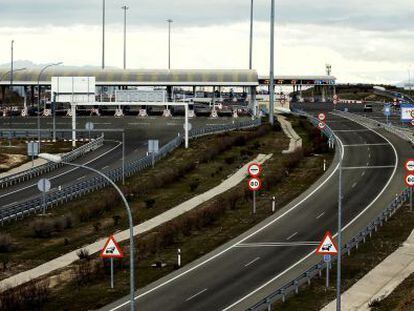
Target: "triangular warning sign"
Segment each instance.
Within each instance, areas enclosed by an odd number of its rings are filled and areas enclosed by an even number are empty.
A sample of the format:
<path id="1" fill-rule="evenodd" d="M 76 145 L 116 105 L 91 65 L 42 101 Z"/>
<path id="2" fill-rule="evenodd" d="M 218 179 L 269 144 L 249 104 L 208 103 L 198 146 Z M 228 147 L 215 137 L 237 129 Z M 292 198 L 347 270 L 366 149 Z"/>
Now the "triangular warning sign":
<path id="1" fill-rule="evenodd" d="M 122 258 L 124 257 L 123 253 L 121 249 L 112 235 L 111 235 L 106 242 L 105 245 L 100 254 L 100 257 L 105 258 Z"/>
<path id="2" fill-rule="evenodd" d="M 324 237 L 318 247 L 316 251 L 316 254 L 323 255 L 335 255 L 338 253 L 338 249 L 334 241 L 330 232 L 326 232 L 325 236 Z"/>

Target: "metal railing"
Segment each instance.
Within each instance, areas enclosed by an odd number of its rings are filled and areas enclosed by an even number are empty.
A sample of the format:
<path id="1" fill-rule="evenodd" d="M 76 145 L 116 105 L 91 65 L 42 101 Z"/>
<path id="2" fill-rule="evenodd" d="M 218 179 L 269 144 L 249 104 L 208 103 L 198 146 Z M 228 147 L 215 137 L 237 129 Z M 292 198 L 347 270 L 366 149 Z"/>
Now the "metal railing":
<path id="1" fill-rule="evenodd" d="M 106 187 L 108 183 L 103 177 L 96 176 L 59 189 L 55 189 L 47 193 L 45 197 L 46 208 L 53 207 L 79 197 L 83 195 Z M 181 134 L 162 147 L 156 155 L 148 155 L 140 159 L 131 161 L 125 164 L 125 176 L 130 176 L 150 167 L 156 162 L 163 158 L 178 147 L 185 141 Z M 17 220 L 29 214 L 36 213 L 43 210 L 43 201 L 40 195 L 37 197 L 0 209 L 0 221 L 2 224 L 6 221 Z M 221 133 L 234 130 L 256 127 L 261 125 L 261 119 L 244 121 L 233 124 L 209 126 L 201 129 L 194 129 L 190 131 L 189 136 L 192 139 L 208 135 Z M 122 167 L 119 167 L 104 173 L 114 181 L 120 181 L 122 178 Z"/>
<path id="2" fill-rule="evenodd" d="M 49 162 L 44 164 L 30 168 L 26 170 L 0 178 L 0 188 L 6 188 L 10 186 L 14 185 L 20 182 L 29 180 L 39 176 L 42 174 L 50 172 L 62 166 L 62 164 L 51 163 Z M 91 151 L 95 150 L 103 145 L 104 135 L 101 136 L 80 147 L 73 150 L 67 153 L 62 156 L 62 160 L 66 162 L 70 162 L 82 156 Z"/>
<path id="3" fill-rule="evenodd" d="M 300 287 L 305 284 L 310 284 L 312 278 L 316 276 L 322 277 L 322 271 L 327 268 L 327 264 L 322 259 L 320 262 L 312 266 L 287 283 L 275 290 L 273 293 L 262 299 L 258 303 L 247 309 L 248 311 L 272 310 L 272 304 L 280 300 L 284 302 L 288 294 L 298 294 Z M 366 226 L 354 236 L 345 243 L 342 248 L 342 255 L 346 254 L 350 255 L 352 248 L 358 248 L 359 244 L 365 243 L 368 236 L 371 237 L 372 233 L 377 231 L 378 227 L 382 226 L 391 216 L 409 200 L 410 189 L 406 188 L 382 211 Z M 298 116 L 302 116 L 307 118 L 315 125 L 320 122 L 314 117 L 301 110 L 296 110 L 292 112 Z M 336 139 L 332 131 L 328 126 L 323 131 L 326 136 L 330 139 Z M 376 127 L 378 122 L 359 116 L 356 117 L 364 118 L 364 121 L 370 122 L 370 124 Z M 332 262 L 337 261 L 337 256 L 332 257 Z M 343 116 L 343 112 L 338 113 Z"/>

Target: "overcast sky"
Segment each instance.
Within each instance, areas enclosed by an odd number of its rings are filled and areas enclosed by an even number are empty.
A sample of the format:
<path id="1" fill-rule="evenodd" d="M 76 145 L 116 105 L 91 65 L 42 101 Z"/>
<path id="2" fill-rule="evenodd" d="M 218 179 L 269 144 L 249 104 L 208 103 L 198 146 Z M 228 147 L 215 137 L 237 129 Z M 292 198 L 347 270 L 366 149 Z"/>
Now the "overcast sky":
<path id="1" fill-rule="evenodd" d="M 333 65 L 333 73 L 342 82 L 378 82 L 392 83 L 407 79 L 414 55 L 414 0 L 321 0 L 317 1 L 301 0 L 276 0 L 276 72 L 280 74 L 323 74 L 326 62 Z M 107 0 L 107 55 L 106 62 L 108 66 L 122 66 L 122 4 L 128 4 L 128 68 L 165 68 L 167 64 L 167 17 L 174 20 L 172 35 L 172 67 L 177 68 L 244 68 L 248 66 L 249 0 L 138 0 Z M 8 63 L 10 56 L 10 40 L 15 39 L 15 59 L 42 63 L 62 61 L 67 65 L 101 65 L 101 39 L 102 0 L 0 0 L 0 63 Z M 267 73 L 269 61 L 269 28 L 270 0 L 255 0 L 255 19 L 254 66 L 260 73 Z"/>

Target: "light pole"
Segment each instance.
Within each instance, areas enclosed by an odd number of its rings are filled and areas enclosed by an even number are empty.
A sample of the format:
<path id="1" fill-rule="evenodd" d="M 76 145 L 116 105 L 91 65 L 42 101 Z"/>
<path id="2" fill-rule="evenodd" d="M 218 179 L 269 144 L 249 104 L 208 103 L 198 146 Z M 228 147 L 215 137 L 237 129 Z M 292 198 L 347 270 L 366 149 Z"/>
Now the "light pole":
<path id="1" fill-rule="evenodd" d="M 62 64 L 62 62 L 58 62 L 60 63 L 55 63 L 46 65 L 43 67 L 41 69 L 38 76 L 37 86 L 38 88 L 38 105 L 37 118 L 38 134 L 38 138 L 39 150 L 40 152 L 41 133 L 40 127 L 41 129 L 40 120 L 40 99 L 41 95 L 40 84 L 41 75 L 42 75 L 44 71 L 50 67 L 55 66 Z"/>
<path id="2" fill-rule="evenodd" d="M 0 81 L 2 81 L 13 71 L 9 70 L 0 77 Z M 3 105 L 5 94 L 5 92 L 3 92 L 3 87 L 5 86 L 2 86 L 2 105 Z M 24 67 L 22 68 L 18 68 L 20 69 L 13 70 L 14 73 L 19 71 L 26 70 L 26 68 Z M 11 83 L 12 85 L 12 82 Z"/>
<path id="3" fill-rule="evenodd" d="M 168 24 L 168 68 L 170 71 L 171 67 L 171 25 L 173 22 L 172 18 L 167 20 Z"/>
<path id="4" fill-rule="evenodd" d="M 341 242 L 342 244 L 342 159 L 343 155 L 342 150 L 339 145 L 340 154 L 339 165 L 339 176 L 338 199 L 338 231 L 337 242 L 338 246 L 337 269 L 337 306 L 336 311 L 341 311 L 341 265 L 342 247 Z"/>
<path id="5" fill-rule="evenodd" d="M 127 18 L 127 10 L 130 8 L 126 5 L 125 5 L 121 7 L 124 11 L 124 52 L 123 65 L 124 71 L 126 68 L 126 36 Z"/>
<path id="6" fill-rule="evenodd" d="M 275 34 L 274 34 L 275 12 L 275 0 L 271 0 L 271 25 L 270 34 L 271 32 L 270 39 L 270 66 L 269 99 L 269 122 L 272 126 L 274 123 L 274 38 Z"/>
<path id="7" fill-rule="evenodd" d="M 120 196 L 125 206 L 127 212 L 129 224 L 130 242 L 130 310 L 135 311 L 134 304 L 135 304 L 134 297 L 135 286 L 134 254 L 133 228 L 133 224 L 132 213 L 129 204 L 121 190 L 110 178 L 103 173 L 97 170 L 87 166 L 73 163 L 63 162 L 60 155 L 54 155 L 46 153 L 41 153 L 43 154 L 39 154 L 39 158 L 41 158 L 51 162 L 64 164 L 67 165 L 88 170 L 93 172 L 101 176 L 113 186 L 116 190 Z"/>
<path id="8" fill-rule="evenodd" d="M 102 69 L 106 68 L 105 67 L 105 19 L 106 11 L 105 13 L 106 7 L 106 0 L 102 0 Z"/>
<path id="9" fill-rule="evenodd" d="M 254 10 L 254 0 L 251 0 L 250 13 L 250 34 L 249 53 L 249 68 L 251 71 L 252 67 L 253 47 L 253 28 Z"/>
<path id="10" fill-rule="evenodd" d="M 11 71 L 10 82 L 11 87 L 13 84 L 13 71 L 14 67 L 13 69 L 14 63 L 14 40 L 12 40 L 11 43 L 11 66 L 10 73 Z"/>

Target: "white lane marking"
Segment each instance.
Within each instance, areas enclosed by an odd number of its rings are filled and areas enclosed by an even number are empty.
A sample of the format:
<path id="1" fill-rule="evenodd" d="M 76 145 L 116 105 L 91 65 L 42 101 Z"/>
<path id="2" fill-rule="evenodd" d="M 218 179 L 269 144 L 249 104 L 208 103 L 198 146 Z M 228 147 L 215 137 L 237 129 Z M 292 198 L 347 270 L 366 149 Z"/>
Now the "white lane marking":
<path id="1" fill-rule="evenodd" d="M 202 294 L 203 293 L 208 290 L 207 288 L 203 290 L 202 290 L 199 292 L 190 297 L 185 300 L 187 302 Z"/>
<path id="2" fill-rule="evenodd" d="M 82 176 L 76 179 L 79 180 L 83 179 L 87 176 L 84 176 L 86 175 Z"/>
<path id="3" fill-rule="evenodd" d="M 251 265 L 261 259 L 262 258 L 258 257 L 254 259 L 245 265 L 244 267 L 247 267 Z"/>
<path id="4" fill-rule="evenodd" d="M 15 204 L 19 202 L 16 201 L 11 203 L 10 203 L 7 205 L 3 206 L 4 208 Z"/>
<path id="5" fill-rule="evenodd" d="M 91 160 L 86 163 L 83 163 L 83 165 L 86 165 L 91 163 L 105 156 L 110 153 L 114 150 L 118 148 L 123 143 L 119 142 L 118 141 L 118 145 L 104 153 L 95 158 Z M 18 189 L 14 191 L 6 193 L 6 194 L 0 196 L 0 198 L 6 197 L 13 194 L 17 193 L 24 190 L 28 189 L 37 185 L 37 183 L 35 184 Z M 50 178 L 49 179 L 49 180 L 53 180 L 65 175 L 78 169 L 80 168 L 72 168 L 74 169 L 70 169 L 67 171 L 57 175 Z"/>
<path id="6" fill-rule="evenodd" d="M 373 144 L 348 144 L 343 146 L 346 147 L 360 147 L 373 146 L 386 146 L 389 144 L 383 143 L 375 143 Z M 369 150 L 371 149 L 368 147 L 368 151 Z"/>
<path id="7" fill-rule="evenodd" d="M 151 123 L 143 122 L 136 122 L 132 123 L 128 123 L 128 125 L 151 125 Z"/>
<path id="8" fill-rule="evenodd" d="M 369 153 L 368 157 L 371 158 L 371 153 Z"/>
<path id="9" fill-rule="evenodd" d="M 297 232 L 294 233 L 287 238 L 285 239 L 288 241 L 294 237 L 299 233 Z"/>
<path id="10" fill-rule="evenodd" d="M 220 252 L 200 263 L 167 280 L 164 282 L 145 292 L 134 297 L 135 301 L 151 293 L 185 275 L 213 260 L 227 252 L 233 248 L 247 240 L 266 229 L 284 217 L 289 214 L 302 204 L 312 196 L 318 191 L 334 176 L 338 169 L 340 164 L 338 163 L 329 176 L 304 198 L 282 214 L 268 223 L 262 227 L 251 233 L 239 241 L 228 247 Z M 128 300 L 113 308 L 109 311 L 114 311 L 125 306 L 129 303 L 129 298 Z M 344 149 L 342 141 L 341 142 L 339 139 L 342 151 L 341 154 L 341 158 L 343 161 L 344 153 Z M 306 257 L 308 257 L 314 253 L 312 252 Z M 304 259 L 297 263 L 298 264 L 306 259 Z"/>
<path id="11" fill-rule="evenodd" d="M 393 149 L 395 156 L 395 161 L 396 159 L 394 170 L 389 179 L 387 183 L 380 192 L 368 206 L 363 210 L 346 225 L 342 228 L 342 232 L 346 230 L 350 226 L 366 212 L 378 199 L 386 190 L 394 177 L 397 169 L 399 160 L 397 152 L 394 146 L 386 137 L 379 133 L 371 129 L 370 130 L 388 142 Z M 237 305 L 242 301 L 250 297 L 288 272 L 305 261 L 314 254 L 315 250 L 314 250 L 292 265 L 274 277 L 257 288 L 234 303 L 227 307 L 221 311 L 226 311 L 232 308 Z M 335 135 L 338 140 L 342 146 L 343 150 L 343 145 L 341 139 Z M 337 237 L 338 233 L 336 233 L 333 237 Z"/>
<path id="12" fill-rule="evenodd" d="M 353 182 L 352 188 L 355 188 L 357 186 L 357 182 L 355 182 L 354 184 Z"/>
<path id="13" fill-rule="evenodd" d="M 253 248 L 272 247 L 280 247 L 301 246 L 314 246 L 319 245 L 320 242 L 312 241 L 300 241 L 296 242 L 274 242 L 254 243 L 244 243 L 236 245 L 235 248 Z"/>
<path id="14" fill-rule="evenodd" d="M 334 132 L 361 132 L 370 131 L 370 129 L 366 128 L 368 129 L 363 129 L 347 130 L 334 130 Z"/>
<path id="15" fill-rule="evenodd" d="M 364 176 L 366 172 L 367 171 L 363 171 L 361 174 L 361 176 Z"/>
<path id="16" fill-rule="evenodd" d="M 394 168 L 394 166 L 371 166 L 367 165 L 367 166 L 348 167 L 344 167 L 341 169 L 346 170 L 356 170 L 365 169 L 363 170 L 368 169 L 379 169 L 390 168 Z"/>
<path id="17" fill-rule="evenodd" d="M 110 167 L 108 166 L 106 166 L 101 169 L 104 170 Z"/>
<path id="18" fill-rule="evenodd" d="M 324 214 L 325 216 L 325 212 L 322 212 L 321 214 L 316 217 L 316 219 L 320 219 Z"/>

